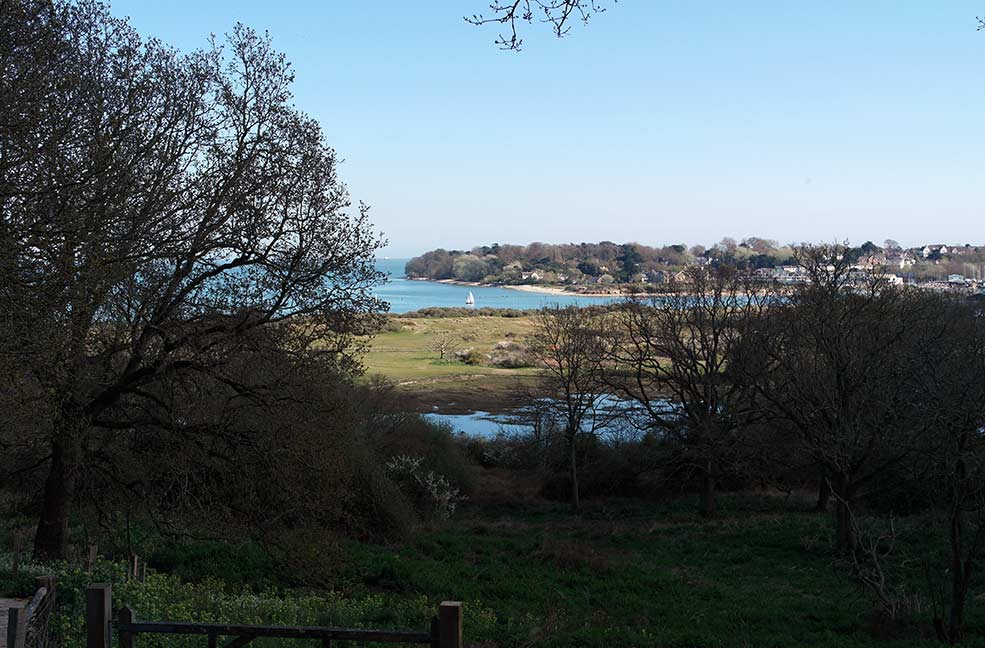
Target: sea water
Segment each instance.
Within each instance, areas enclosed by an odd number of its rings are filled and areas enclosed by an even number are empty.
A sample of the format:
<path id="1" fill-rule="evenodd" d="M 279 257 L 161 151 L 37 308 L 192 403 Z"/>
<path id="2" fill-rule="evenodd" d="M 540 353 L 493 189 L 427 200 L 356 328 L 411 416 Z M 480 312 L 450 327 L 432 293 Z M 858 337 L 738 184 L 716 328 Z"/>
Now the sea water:
<path id="1" fill-rule="evenodd" d="M 404 313 L 430 307 L 465 307 L 469 290 L 474 294 L 476 307 L 505 308 L 522 310 L 537 309 L 551 305 L 567 306 L 572 305 L 583 306 L 604 304 L 619 300 L 621 297 L 593 297 L 527 292 L 508 288 L 487 286 L 466 286 L 428 281 L 411 280 L 406 278 L 404 268 L 408 259 L 378 259 L 377 268 L 389 274 L 389 281 L 375 290 L 375 295 L 390 304 L 390 313 Z"/>

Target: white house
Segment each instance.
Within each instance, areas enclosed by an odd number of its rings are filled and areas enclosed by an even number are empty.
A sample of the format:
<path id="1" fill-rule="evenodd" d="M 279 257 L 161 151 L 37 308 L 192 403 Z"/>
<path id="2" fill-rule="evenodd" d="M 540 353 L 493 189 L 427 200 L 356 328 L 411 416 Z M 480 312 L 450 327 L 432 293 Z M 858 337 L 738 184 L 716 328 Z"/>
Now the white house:
<path id="1" fill-rule="evenodd" d="M 886 256 L 886 266 L 892 268 L 905 269 L 914 265 L 915 265 L 916 261 L 913 257 L 908 254 L 891 254 Z"/>

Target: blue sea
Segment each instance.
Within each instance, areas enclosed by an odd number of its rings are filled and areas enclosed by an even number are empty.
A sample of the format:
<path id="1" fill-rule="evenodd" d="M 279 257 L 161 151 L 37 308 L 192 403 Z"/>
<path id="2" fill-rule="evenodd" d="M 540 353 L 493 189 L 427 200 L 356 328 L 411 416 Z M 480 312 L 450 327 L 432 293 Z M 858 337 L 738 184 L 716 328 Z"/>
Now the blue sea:
<path id="1" fill-rule="evenodd" d="M 603 304 L 615 301 L 619 297 L 594 297 L 542 294 L 497 287 L 472 287 L 426 281 L 409 280 L 405 277 L 404 268 L 408 259 L 378 259 L 377 267 L 390 275 L 390 281 L 376 290 L 376 295 L 390 304 L 390 313 L 404 313 L 430 307 L 464 307 L 469 290 L 473 293 L 476 307 L 524 309 L 537 309 L 549 305 L 573 305 L 582 306 Z"/>

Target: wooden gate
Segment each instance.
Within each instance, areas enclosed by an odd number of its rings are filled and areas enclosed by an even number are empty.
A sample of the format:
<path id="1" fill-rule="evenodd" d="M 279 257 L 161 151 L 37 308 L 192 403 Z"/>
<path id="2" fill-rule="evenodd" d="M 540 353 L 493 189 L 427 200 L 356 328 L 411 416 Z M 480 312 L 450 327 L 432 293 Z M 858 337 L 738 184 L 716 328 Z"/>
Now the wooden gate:
<path id="1" fill-rule="evenodd" d="M 108 584 L 93 584 L 86 590 L 86 618 L 87 648 L 110 648 L 112 631 L 114 627 L 119 635 L 119 648 L 135 648 L 137 636 L 144 634 L 195 635 L 206 637 L 208 648 L 218 648 L 220 638 L 227 638 L 221 648 L 240 648 L 259 638 L 274 638 L 319 640 L 324 648 L 330 648 L 333 641 L 352 641 L 391 644 L 413 644 L 429 646 L 433 648 L 463 648 L 462 607 L 460 602 L 444 602 L 439 606 L 438 613 L 431 621 L 428 630 L 419 632 L 300 626 L 275 626 L 138 621 L 136 613 L 128 607 L 123 607 L 116 621 L 112 619 L 112 587 Z"/>

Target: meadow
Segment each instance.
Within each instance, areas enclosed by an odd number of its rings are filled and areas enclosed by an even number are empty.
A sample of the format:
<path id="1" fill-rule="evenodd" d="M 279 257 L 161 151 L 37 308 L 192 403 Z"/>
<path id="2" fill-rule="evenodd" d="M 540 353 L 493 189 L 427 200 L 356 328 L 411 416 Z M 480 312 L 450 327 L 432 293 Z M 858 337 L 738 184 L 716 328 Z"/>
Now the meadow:
<path id="1" fill-rule="evenodd" d="M 565 646 L 756 647 L 933 646 L 929 623 L 903 628 L 885 627 L 831 548 L 828 517 L 810 512 L 811 498 L 768 493 L 724 495 L 719 514 L 710 520 L 697 516 L 688 497 L 658 502 L 612 498 L 590 501 L 579 515 L 565 505 L 540 499 L 521 474 L 484 469 L 478 494 L 452 521 L 428 525 L 403 544 L 378 545 L 349 542 L 339 548 L 332 586 L 321 589 L 296 587 L 251 546 L 191 543 L 163 548 L 150 557 L 152 572 L 145 582 L 124 581 L 120 564 L 100 563 L 96 576 L 62 564 L 63 611 L 54 624 L 65 645 L 82 645 L 81 588 L 94 577 L 116 580 L 118 596 L 134 605 L 142 617 L 264 623 L 340 625 L 421 629 L 438 601 L 452 599 L 464 601 L 467 646 Z M 976 614 L 969 626 L 980 627 L 983 618 Z"/>
<path id="2" fill-rule="evenodd" d="M 468 364 L 454 357 L 453 352 L 472 348 L 482 354 L 488 353 L 499 343 L 506 341 L 522 342 L 534 329 L 533 317 L 472 316 L 468 317 L 392 317 L 386 329 L 371 339 L 369 351 L 363 358 L 367 379 L 379 374 L 393 382 L 408 399 L 412 408 L 421 411 L 428 411 L 436 406 L 445 411 L 476 409 L 486 411 L 495 411 L 509 406 L 511 393 L 517 379 L 529 378 L 537 372 L 533 367 L 507 368 L 491 366 L 483 359 L 477 364 Z M 434 348 L 435 343 L 442 335 L 450 339 L 451 347 L 444 360 Z"/>

